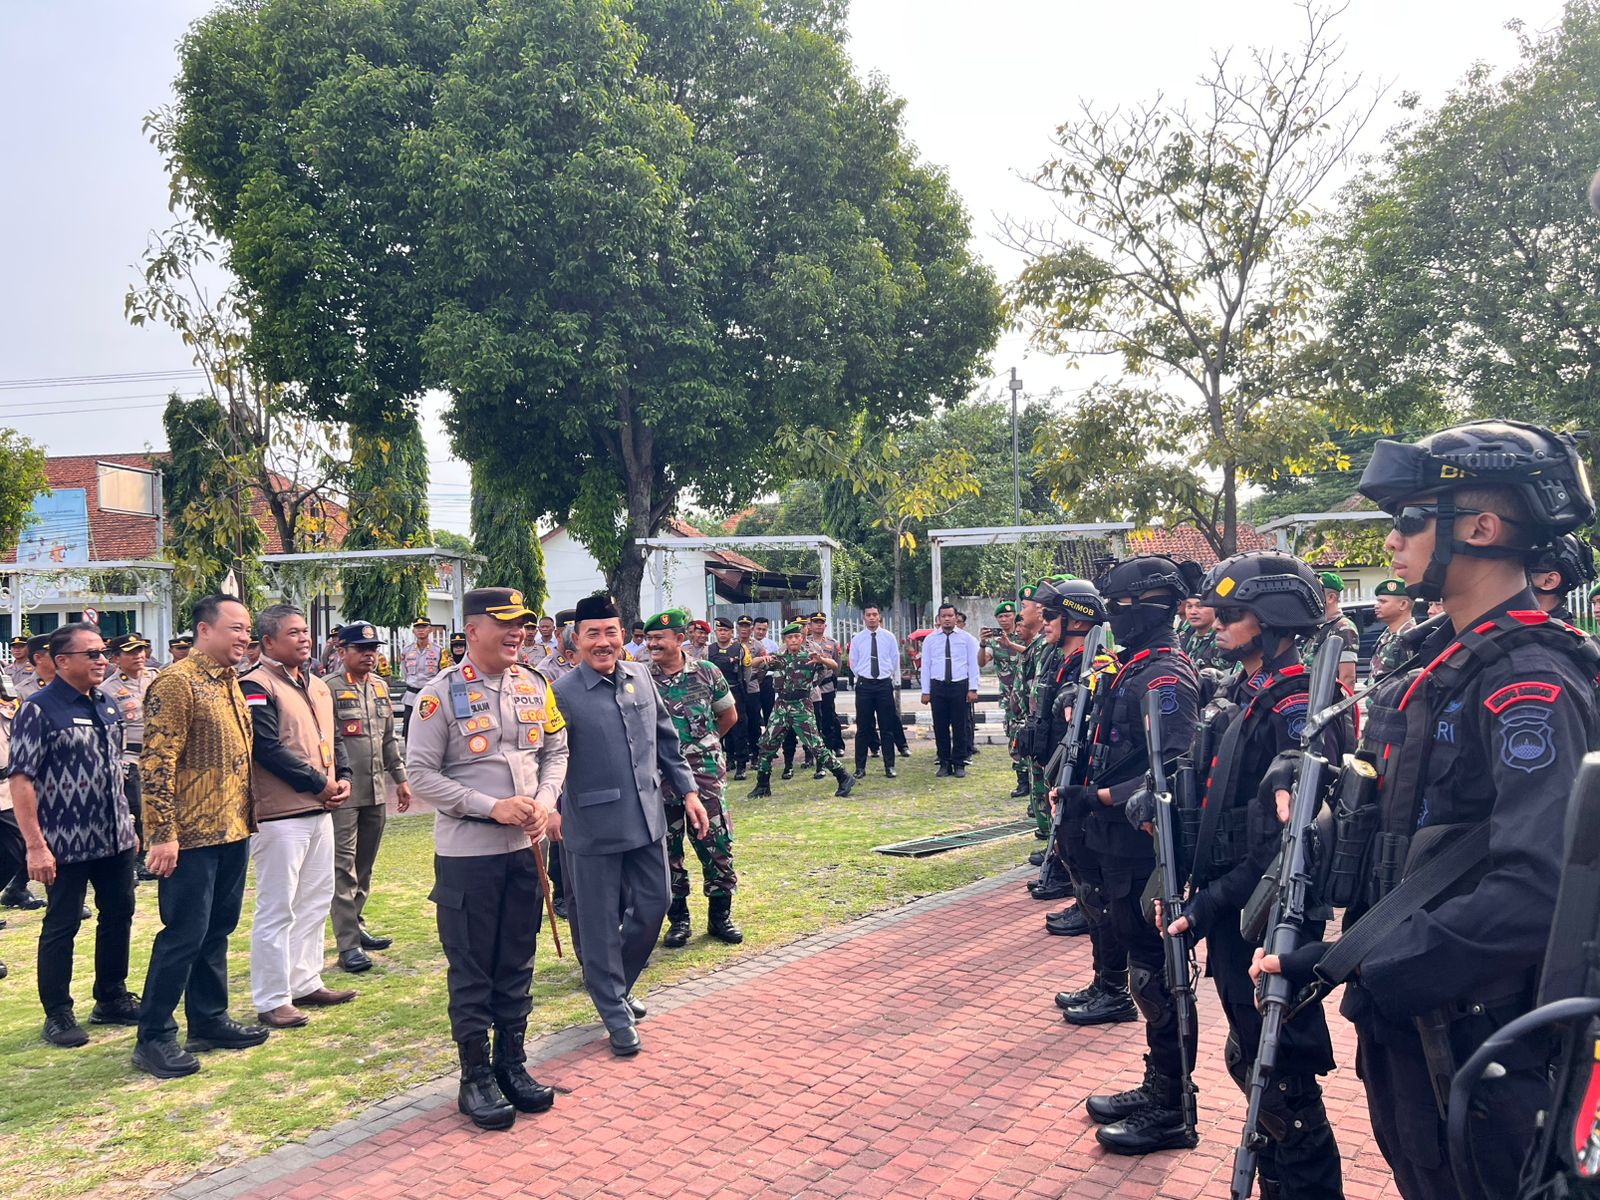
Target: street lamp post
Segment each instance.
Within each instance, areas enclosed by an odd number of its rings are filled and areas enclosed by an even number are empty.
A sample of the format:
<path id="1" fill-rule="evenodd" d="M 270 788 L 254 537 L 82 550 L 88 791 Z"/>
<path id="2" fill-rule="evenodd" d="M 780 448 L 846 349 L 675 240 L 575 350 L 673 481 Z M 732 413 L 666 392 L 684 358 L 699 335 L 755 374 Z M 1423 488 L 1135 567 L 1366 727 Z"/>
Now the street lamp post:
<path id="1" fill-rule="evenodd" d="M 1018 398 L 1023 385 L 1014 366 L 1010 372 L 1008 386 L 1011 396 L 1011 424 L 1013 463 L 1014 525 L 1020 526 L 1020 484 L 1019 461 Z M 1021 589 L 1021 544 L 1018 542 L 1014 556 L 1014 592 Z"/>

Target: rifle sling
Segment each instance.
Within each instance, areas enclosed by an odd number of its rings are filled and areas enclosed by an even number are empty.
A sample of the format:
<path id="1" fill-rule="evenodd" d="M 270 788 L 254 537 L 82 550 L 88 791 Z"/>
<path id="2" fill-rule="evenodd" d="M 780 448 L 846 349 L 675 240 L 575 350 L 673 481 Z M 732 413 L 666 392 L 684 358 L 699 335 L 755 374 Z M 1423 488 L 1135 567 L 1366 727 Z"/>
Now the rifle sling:
<path id="1" fill-rule="evenodd" d="M 1384 942 L 1412 915 L 1423 910 L 1488 855 L 1490 844 L 1489 822 L 1485 820 L 1471 826 L 1440 853 L 1406 876 L 1398 886 L 1363 915 L 1322 958 L 1315 971 L 1328 991 L 1344 982 L 1376 947 Z"/>

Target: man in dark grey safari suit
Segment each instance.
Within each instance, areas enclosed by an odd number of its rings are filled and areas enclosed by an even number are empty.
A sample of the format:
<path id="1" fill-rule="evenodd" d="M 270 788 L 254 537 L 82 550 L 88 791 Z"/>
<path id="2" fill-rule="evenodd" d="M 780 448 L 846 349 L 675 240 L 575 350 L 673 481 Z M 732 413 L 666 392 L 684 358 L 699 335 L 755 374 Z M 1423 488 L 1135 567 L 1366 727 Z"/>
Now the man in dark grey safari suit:
<path id="1" fill-rule="evenodd" d="M 603 595 L 580 600 L 575 612 L 575 639 L 580 665 L 557 681 L 553 692 L 567 723 L 569 761 L 555 835 L 562 839 L 568 891 L 587 990 L 608 1030 L 613 1053 L 630 1056 L 641 1047 L 634 1020 L 644 1013 L 629 995 L 660 934 L 670 898 L 662 775 L 683 798 L 688 821 L 701 837 L 710 826 L 670 718 L 653 685 L 647 665 L 622 660 L 623 633 L 614 603 Z"/>

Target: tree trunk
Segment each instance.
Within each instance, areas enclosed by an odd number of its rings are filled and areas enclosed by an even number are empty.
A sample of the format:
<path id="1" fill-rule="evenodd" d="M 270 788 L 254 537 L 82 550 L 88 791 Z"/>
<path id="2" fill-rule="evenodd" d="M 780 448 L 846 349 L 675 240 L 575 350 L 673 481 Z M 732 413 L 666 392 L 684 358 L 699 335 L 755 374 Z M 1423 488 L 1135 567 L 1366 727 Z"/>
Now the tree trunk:
<path id="1" fill-rule="evenodd" d="M 902 615 L 902 547 L 898 531 L 895 535 L 893 565 L 893 606 L 892 610 L 894 621 L 898 624 Z M 902 640 L 910 631 L 905 629 L 902 633 Z"/>
<path id="2" fill-rule="evenodd" d="M 1230 458 L 1225 462 L 1222 481 L 1223 514 L 1222 531 L 1222 557 L 1227 557 L 1237 553 L 1238 545 L 1237 529 L 1238 521 L 1238 498 L 1237 494 L 1238 472 L 1238 463 Z"/>

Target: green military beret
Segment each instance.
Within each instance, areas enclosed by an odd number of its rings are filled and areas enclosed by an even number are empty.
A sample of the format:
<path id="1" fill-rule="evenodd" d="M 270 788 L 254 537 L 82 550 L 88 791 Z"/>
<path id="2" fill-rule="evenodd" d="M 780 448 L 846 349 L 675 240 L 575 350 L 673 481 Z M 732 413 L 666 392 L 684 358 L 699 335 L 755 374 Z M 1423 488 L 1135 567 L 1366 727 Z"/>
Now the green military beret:
<path id="1" fill-rule="evenodd" d="M 1374 597 L 1385 597 L 1389 596 L 1402 597 L 1408 596 L 1405 583 L 1399 579 L 1391 578 L 1380 582 L 1374 589 Z"/>
<path id="2" fill-rule="evenodd" d="M 784 637 L 790 634 L 802 634 L 804 631 L 803 626 L 798 622 L 791 622 L 784 626 L 781 632 Z"/>
<path id="3" fill-rule="evenodd" d="M 1345 584 L 1342 578 L 1337 572 L 1328 571 L 1319 573 L 1318 577 L 1323 587 L 1328 590 L 1342 592 L 1345 588 Z"/>
<path id="4" fill-rule="evenodd" d="M 1019 602 L 1033 601 L 1037 590 L 1036 585 L 1029 584 L 1022 587 L 1018 590 L 1017 597 Z"/>
<path id="5" fill-rule="evenodd" d="M 675 631 L 681 633 L 685 632 L 691 621 L 691 617 L 687 610 L 680 608 L 672 608 L 650 616 L 645 623 L 646 632 L 661 630 Z"/>
<path id="6" fill-rule="evenodd" d="M 995 617 L 1009 613 L 1014 615 L 1017 611 L 1015 602 L 1011 601 L 1003 601 L 995 608 Z"/>

